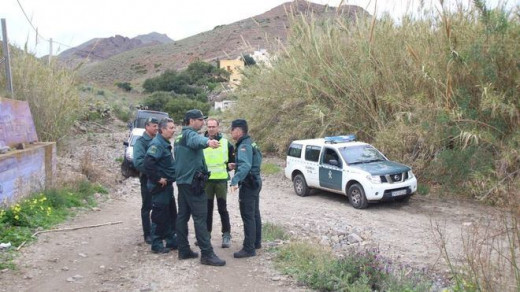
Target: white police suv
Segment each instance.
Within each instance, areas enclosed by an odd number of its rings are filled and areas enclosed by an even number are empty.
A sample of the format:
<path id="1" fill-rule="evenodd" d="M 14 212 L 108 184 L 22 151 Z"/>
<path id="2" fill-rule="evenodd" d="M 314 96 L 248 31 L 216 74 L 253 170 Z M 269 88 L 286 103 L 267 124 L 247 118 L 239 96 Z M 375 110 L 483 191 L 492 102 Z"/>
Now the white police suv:
<path id="1" fill-rule="evenodd" d="M 383 154 L 370 144 L 355 141 L 355 135 L 346 135 L 313 139 L 293 141 L 288 150 L 285 171 L 285 176 L 293 181 L 294 189 L 298 196 L 307 196 L 311 189 L 319 189 L 346 195 L 354 208 L 362 209 L 367 207 L 369 202 L 383 201 L 388 200 L 407 201 L 417 190 L 417 180 L 410 167 L 387 159 Z"/>

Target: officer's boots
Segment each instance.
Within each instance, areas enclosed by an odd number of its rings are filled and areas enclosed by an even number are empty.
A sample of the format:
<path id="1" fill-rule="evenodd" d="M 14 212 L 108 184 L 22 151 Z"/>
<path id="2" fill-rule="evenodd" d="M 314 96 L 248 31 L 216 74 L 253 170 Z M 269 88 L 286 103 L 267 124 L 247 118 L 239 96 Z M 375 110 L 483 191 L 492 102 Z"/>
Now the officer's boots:
<path id="1" fill-rule="evenodd" d="M 201 264 L 215 266 L 224 266 L 226 263 L 226 261 L 220 259 L 216 254 L 212 253 L 210 255 L 206 255 L 201 257 Z"/>
<path id="2" fill-rule="evenodd" d="M 229 248 L 231 244 L 231 237 L 230 232 L 225 232 L 222 237 L 222 248 Z"/>

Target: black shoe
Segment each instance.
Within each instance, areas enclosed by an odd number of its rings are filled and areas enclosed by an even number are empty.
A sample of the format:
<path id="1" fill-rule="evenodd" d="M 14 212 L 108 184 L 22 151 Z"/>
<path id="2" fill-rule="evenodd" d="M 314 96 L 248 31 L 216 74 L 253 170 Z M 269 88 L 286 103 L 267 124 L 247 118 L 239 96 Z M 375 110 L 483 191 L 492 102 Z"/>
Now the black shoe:
<path id="1" fill-rule="evenodd" d="M 144 236 L 144 240 L 147 244 L 151 244 L 152 242 L 151 236 L 150 235 L 146 235 Z"/>
<path id="2" fill-rule="evenodd" d="M 170 249 L 171 250 L 176 250 L 178 249 L 178 245 L 177 244 L 173 244 L 169 245 L 171 244 L 166 244 L 166 248 Z"/>
<path id="3" fill-rule="evenodd" d="M 262 247 L 261 243 L 257 243 L 259 244 L 255 244 L 255 249 L 261 249 Z"/>
<path id="4" fill-rule="evenodd" d="M 162 249 L 152 249 L 152 252 L 158 254 L 162 254 L 169 253 L 170 251 L 170 249 L 165 247 L 160 248 Z"/>
<path id="5" fill-rule="evenodd" d="M 198 253 L 191 250 L 190 249 L 187 253 L 183 253 L 179 252 L 178 257 L 181 260 L 195 258 L 197 258 L 199 254 Z"/>
<path id="6" fill-rule="evenodd" d="M 248 252 L 243 249 L 242 249 L 239 251 L 234 253 L 234 258 L 240 258 L 251 257 L 256 256 L 256 253 L 253 249 L 253 252 Z"/>
<path id="7" fill-rule="evenodd" d="M 215 266 L 224 266 L 226 263 L 226 261 L 222 260 L 217 256 L 214 254 L 213 254 L 209 256 L 205 256 L 201 257 L 201 264 Z"/>

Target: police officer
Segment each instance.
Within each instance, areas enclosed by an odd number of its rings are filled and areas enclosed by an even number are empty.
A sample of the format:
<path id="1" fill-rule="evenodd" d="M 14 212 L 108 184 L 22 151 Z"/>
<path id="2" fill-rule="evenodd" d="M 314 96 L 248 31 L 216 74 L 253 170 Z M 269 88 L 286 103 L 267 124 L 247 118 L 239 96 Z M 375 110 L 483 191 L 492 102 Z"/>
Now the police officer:
<path id="1" fill-rule="evenodd" d="M 214 149 L 209 147 L 204 150 L 205 161 L 211 174 L 206 184 L 205 190 L 208 197 L 207 205 L 208 209 L 207 220 L 207 229 L 210 235 L 212 231 L 212 222 L 215 196 L 217 200 L 217 206 L 221 221 L 222 227 L 222 248 L 229 248 L 231 243 L 230 222 L 229 213 L 227 209 L 227 182 L 229 179 L 229 172 L 228 163 L 234 163 L 234 148 L 231 144 L 219 131 L 219 120 L 211 118 L 207 120 L 207 131 L 204 136 L 219 141 L 221 147 Z"/>
<path id="2" fill-rule="evenodd" d="M 186 112 L 181 135 L 176 137 L 174 151 L 176 159 L 176 165 L 177 185 L 179 193 L 178 197 L 179 211 L 176 228 L 178 237 L 179 249 L 178 256 L 180 260 L 198 257 L 198 253 L 191 250 L 188 240 L 188 222 L 190 215 L 193 216 L 196 237 L 201 253 L 201 263 L 206 265 L 219 266 L 223 266 L 226 262 L 214 254 L 206 224 L 207 216 L 207 196 L 204 189 L 205 182 L 209 176 L 207 166 L 204 159 L 203 149 L 208 147 L 217 148 L 220 146 L 217 140 L 207 138 L 202 136 L 197 133 L 202 127 L 206 118 L 200 110 L 194 109 Z"/>
<path id="3" fill-rule="evenodd" d="M 151 250 L 155 253 L 167 253 L 172 249 L 177 249 L 177 242 L 174 230 L 175 222 L 177 215 L 177 211 L 172 183 L 175 181 L 175 163 L 172 154 L 172 146 L 169 140 L 173 137 L 175 130 L 174 120 L 167 118 L 163 118 L 159 123 L 159 135 L 153 138 L 146 153 L 144 164 L 145 172 L 148 178 L 147 185 L 149 191 L 152 196 L 151 233 Z M 165 247 L 162 240 L 167 242 Z"/>
<path id="4" fill-rule="evenodd" d="M 133 148 L 133 163 L 135 167 L 139 172 L 139 177 L 141 189 L 142 204 L 141 209 L 142 228 L 145 242 L 149 244 L 152 242 L 150 232 L 151 226 L 150 217 L 150 213 L 152 209 L 152 197 L 147 188 L 147 181 L 148 179 L 145 173 L 144 164 L 145 155 L 150 142 L 156 135 L 158 131 L 158 119 L 151 117 L 146 120 L 145 126 L 145 130 L 142 136 L 137 139 Z"/>
<path id="5" fill-rule="evenodd" d="M 235 168 L 235 174 L 232 179 L 230 185 L 231 191 L 234 192 L 239 188 L 239 206 L 244 228 L 244 238 L 242 250 L 234 253 L 235 258 L 251 257 L 256 255 L 255 249 L 261 248 L 261 240 L 262 226 L 259 205 L 259 195 L 262 184 L 260 173 L 260 169 L 262 160 L 262 155 L 257 145 L 253 142 L 248 134 L 248 126 L 246 120 L 241 119 L 237 119 L 231 122 L 231 136 L 236 141 L 235 154 L 236 163 Z"/>

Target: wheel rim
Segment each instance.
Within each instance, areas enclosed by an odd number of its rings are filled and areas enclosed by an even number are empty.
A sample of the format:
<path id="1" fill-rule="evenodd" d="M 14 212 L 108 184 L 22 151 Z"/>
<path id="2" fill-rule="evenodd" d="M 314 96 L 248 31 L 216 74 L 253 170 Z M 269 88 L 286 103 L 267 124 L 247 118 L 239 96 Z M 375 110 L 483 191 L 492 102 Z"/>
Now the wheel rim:
<path id="1" fill-rule="evenodd" d="M 353 191 L 352 189 L 351 196 L 352 204 L 355 205 L 359 205 L 360 201 L 360 198 L 361 194 L 359 190 L 360 189 L 354 189 Z"/>
<path id="2" fill-rule="evenodd" d="M 301 179 L 297 178 L 294 183 L 295 189 L 297 194 L 301 194 L 303 191 L 303 183 Z"/>

